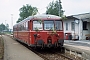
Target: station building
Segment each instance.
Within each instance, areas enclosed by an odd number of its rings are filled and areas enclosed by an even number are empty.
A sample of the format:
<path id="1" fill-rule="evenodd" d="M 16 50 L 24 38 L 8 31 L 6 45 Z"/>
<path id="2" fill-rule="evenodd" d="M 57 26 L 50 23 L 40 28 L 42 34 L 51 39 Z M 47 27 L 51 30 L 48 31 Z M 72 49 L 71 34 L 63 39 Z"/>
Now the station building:
<path id="1" fill-rule="evenodd" d="M 67 18 L 68 19 L 64 20 L 64 36 L 65 34 L 64 38 L 67 40 L 73 39 L 74 40 L 90 40 L 90 13 L 82 13 L 84 14 L 79 14 L 75 15 L 67 16 Z"/>

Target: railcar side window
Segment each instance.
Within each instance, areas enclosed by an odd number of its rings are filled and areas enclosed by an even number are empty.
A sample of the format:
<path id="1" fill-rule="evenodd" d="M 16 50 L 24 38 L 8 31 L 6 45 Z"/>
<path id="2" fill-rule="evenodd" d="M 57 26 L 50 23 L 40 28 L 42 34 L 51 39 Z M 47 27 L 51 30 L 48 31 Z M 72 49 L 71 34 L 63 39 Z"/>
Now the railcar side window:
<path id="1" fill-rule="evenodd" d="M 20 24 L 19 29 L 20 27 L 20 31 L 22 31 L 22 24 Z"/>
<path id="2" fill-rule="evenodd" d="M 25 31 L 26 24 L 24 22 L 24 29 Z"/>
<path id="3" fill-rule="evenodd" d="M 33 30 L 38 29 L 39 30 L 43 30 L 43 28 L 42 23 L 41 23 L 37 21 L 33 21 Z"/>
<path id="4" fill-rule="evenodd" d="M 55 29 L 58 30 L 62 30 L 62 22 L 60 21 L 55 21 Z"/>
<path id="5" fill-rule="evenodd" d="M 21 27 L 21 31 L 24 31 L 24 24 L 22 22 Z"/>
<path id="6" fill-rule="evenodd" d="M 17 26 L 14 26 L 13 29 L 13 31 L 17 31 Z"/>
<path id="7" fill-rule="evenodd" d="M 18 26 L 18 31 L 20 31 L 20 23 Z"/>
<path id="8" fill-rule="evenodd" d="M 54 27 L 54 21 L 44 21 L 44 30 L 52 30 Z"/>
<path id="9" fill-rule="evenodd" d="M 28 22 L 26 22 L 26 32 L 28 29 Z"/>

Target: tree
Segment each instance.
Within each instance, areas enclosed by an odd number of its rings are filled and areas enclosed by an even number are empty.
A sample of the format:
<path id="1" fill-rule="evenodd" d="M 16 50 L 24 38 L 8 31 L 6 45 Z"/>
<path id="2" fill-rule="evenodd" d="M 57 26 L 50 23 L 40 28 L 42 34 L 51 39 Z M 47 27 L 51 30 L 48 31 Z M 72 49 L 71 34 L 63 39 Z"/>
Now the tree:
<path id="1" fill-rule="evenodd" d="M 17 22 L 17 23 L 21 21 L 29 16 L 31 16 L 37 14 L 38 11 L 36 7 L 32 7 L 31 5 L 25 4 L 27 5 L 22 5 L 24 6 L 19 9 L 20 13 L 20 15 L 19 13 L 20 17 Z"/>
<path id="2" fill-rule="evenodd" d="M 54 1 L 50 2 L 47 8 L 46 13 L 46 14 L 50 14 L 59 16 L 59 9 L 60 11 L 60 17 L 62 17 L 64 13 L 63 9 L 62 11 L 62 6 L 60 2 L 57 1 L 53 2 Z M 60 10 L 59 8 L 60 6 Z M 60 3 L 60 4 L 59 5 L 59 3 Z"/>
<path id="3" fill-rule="evenodd" d="M 1 31 L 5 30 L 5 26 L 2 22 L 2 24 L 0 24 L 0 31 Z"/>
<path id="4" fill-rule="evenodd" d="M 0 23 L 0 31 L 5 31 L 3 30 L 9 31 L 9 25 L 7 23 L 6 26 L 2 23 L 1 25 Z"/>

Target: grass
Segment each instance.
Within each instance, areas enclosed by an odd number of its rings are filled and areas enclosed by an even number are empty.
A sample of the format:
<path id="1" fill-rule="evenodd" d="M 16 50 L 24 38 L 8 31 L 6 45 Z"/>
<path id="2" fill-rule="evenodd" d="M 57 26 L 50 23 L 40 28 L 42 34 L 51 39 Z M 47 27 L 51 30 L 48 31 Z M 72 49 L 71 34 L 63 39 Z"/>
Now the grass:
<path id="1" fill-rule="evenodd" d="M 3 41 L 0 35 L 0 60 L 3 60 L 4 52 L 4 46 Z"/>

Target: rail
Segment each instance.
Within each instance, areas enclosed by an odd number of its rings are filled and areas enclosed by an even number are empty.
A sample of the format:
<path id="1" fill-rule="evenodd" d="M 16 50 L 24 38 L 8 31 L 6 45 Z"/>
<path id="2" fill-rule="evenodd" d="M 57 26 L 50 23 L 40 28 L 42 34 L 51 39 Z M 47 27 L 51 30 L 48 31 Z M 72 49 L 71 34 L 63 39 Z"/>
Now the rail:
<path id="1" fill-rule="evenodd" d="M 31 50 L 41 57 L 45 59 L 43 60 L 83 60 L 80 58 L 75 58 L 73 54 L 73 56 L 65 53 L 62 53 L 62 51 L 56 49 L 50 50 L 46 50 L 42 52 L 42 50 L 37 50 L 39 51 L 35 50 L 29 49 Z"/>

